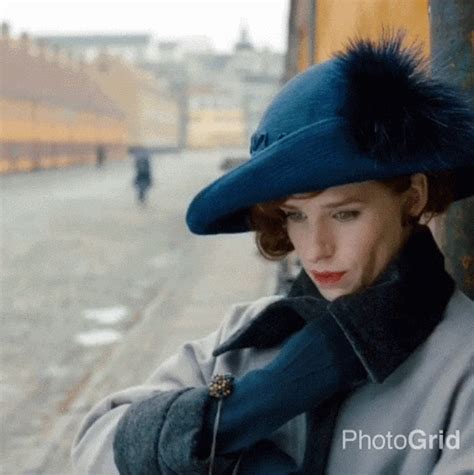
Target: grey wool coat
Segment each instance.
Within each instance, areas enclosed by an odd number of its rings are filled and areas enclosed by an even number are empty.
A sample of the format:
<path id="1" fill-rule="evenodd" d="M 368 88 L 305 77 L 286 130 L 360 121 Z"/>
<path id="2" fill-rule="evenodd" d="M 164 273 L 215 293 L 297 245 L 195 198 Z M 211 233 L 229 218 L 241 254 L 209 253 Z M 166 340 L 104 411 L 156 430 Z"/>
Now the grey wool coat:
<path id="1" fill-rule="evenodd" d="M 442 320 L 427 339 L 382 383 L 369 383 L 358 388 L 345 399 L 338 414 L 326 471 L 330 475 L 406 474 L 465 475 L 474 473 L 474 302 L 456 288 L 444 312 Z M 83 475 L 112 475 L 118 473 L 113 456 L 113 439 L 120 420 L 131 404 L 147 400 L 158 394 L 168 394 L 168 417 L 172 419 L 174 410 L 179 412 L 179 406 L 172 403 L 178 398 L 185 398 L 192 387 L 201 392 L 201 402 L 206 398 L 206 386 L 214 373 L 231 373 L 237 376 L 267 364 L 277 355 L 279 347 L 264 349 L 246 348 L 236 352 L 226 352 L 215 358 L 212 351 L 253 321 L 266 307 L 282 298 L 280 295 L 262 298 L 252 303 L 234 306 L 224 319 L 220 328 L 205 338 L 185 344 L 178 352 L 163 363 L 144 385 L 127 389 L 108 396 L 94 407 L 83 422 L 72 447 L 73 464 L 77 473 Z M 193 444 L 198 427 L 180 427 L 180 438 L 173 437 L 173 429 L 164 424 L 156 449 L 170 467 L 170 473 L 207 473 L 205 461 L 193 460 Z M 306 425 L 305 415 L 300 415 L 273 433 L 270 439 L 301 466 L 303 460 Z M 437 442 L 429 448 L 428 437 L 444 434 L 444 442 L 450 441 L 449 447 L 440 448 Z M 201 410 L 200 398 L 193 397 L 196 412 Z M 388 433 L 392 434 L 393 445 L 389 448 Z M 402 448 L 412 433 L 412 443 Z M 188 452 L 183 454 L 183 440 Z"/>
<path id="2" fill-rule="evenodd" d="M 206 405 L 209 400 L 207 385 L 216 373 L 231 373 L 237 378 L 255 369 L 264 367 L 276 357 L 288 337 L 314 318 L 334 318 L 366 370 L 369 379 L 340 398 L 337 394 L 322 404 L 288 421 L 261 443 L 260 449 L 275 454 L 274 449 L 288 455 L 294 463 L 290 474 L 367 475 L 466 475 L 474 472 L 474 303 L 458 289 L 444 267 L 444 259 L 427 228 L 420 228 L 409 240 L 403 249 L 373 285 L 363 291 L 341 297 L 330 302 L 324 299 L 305 273 L 301 273 L 287 297 L 273 296 L 233 307 L 218 329 L 205 338 L 185 344 L 158 368 L 145 384 L 115 393 L 101 401 L 90 411 L 79 430 L 72 449 L 73 464 L 79 475 L 113 475 L 141 475 L 208 474 L 209 459 L 200 457 L 199 446 Z M 217 457 L 214 474 L 245 473 L 246 462 L 260 455 L 250 448 L 238 454 Z"/>

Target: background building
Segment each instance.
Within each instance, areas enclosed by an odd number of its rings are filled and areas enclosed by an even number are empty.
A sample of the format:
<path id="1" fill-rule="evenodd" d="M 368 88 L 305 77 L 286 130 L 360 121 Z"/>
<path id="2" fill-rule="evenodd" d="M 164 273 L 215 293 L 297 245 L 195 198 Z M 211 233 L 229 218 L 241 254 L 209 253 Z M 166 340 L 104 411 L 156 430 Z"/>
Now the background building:
<path id="1" fill-rule="evenodd" d="M 0 172 L 27 171 L 34 169 L 65 166 L 80 163 L 92 163 L 96 161 L 99 150 L 111 160 L 125 157 L 127 131 L 122 111 L 100 89 L 87 75 L 84 64 L 59 51 L 50 51 L 43 44 L 32 42 L 26 34 L 17 40 L 10 37 L 7 25 L 3 24 L 0 42 L 0 62 L 2 66 L 2 79 L 0 83 L 0 115 L 2 122 L 0 129 Z"/>
<path id="2" fill-rule="evenodd" d="M 187 145 L 191 148 L 196 147 L 231 146 L 247 146 L 251 135 L 256 128 L 263 112 L 280 87 L 283 73 L 283 55 L 267 49 L 256 50 L 250 41 L 248 31 L 243 28 L 231 54 L 220 54 L 206 53 L 185 56 L 184 63 L 187 70 L 189 102 L 188 128 L 189 132 Z M 224 135 L 227 129 L 229 136 Z"/>
<path id="3" fill-rule="evenodd" d="M 156 53 L 151 35 L 143 34 L 97 35 L 50 35 L 36 36 L 35 40 L 43 42 L 49 46 L 67 50 L 76 56 L 80 56 L 89 62 L 94 60 L 102 54 L 106 53 L 113 56 L 119 56 L 132 63 L 140 63 L 152 59 L 156 59 Z"/>
<path id="4" fill-rule="evenodd" d="M 102 53 L 87 68 L 88 75 L 101 90 L 106 95 L 120 108 L 124 115 L 127 127 L 127 141 L 128 149 L 132 150 L 138 147 L 146 148 L 153 152 L 175 150 L 179 145 L 179 111 L 177 99 L 169 94 L 169 87 L 166 80 L 156 78 L 152 73 L 138 68 L 134 65 L 119 58 L 111 57 Z"/>
<path id="5" fill-rule="evenodd" d="M 141 146 L 155 152 L 177 150 L 184 148 L 247 147 L 252 133 L 257 127 L 262 113 L 281 85 L 283 70 L 283 55 L 267 49 L 258 49 L 253 46 L 248 30 L 243 26 L 232 52 L 216 54 L 209 39 L 204 36 L 184 38 L 178 41 L 156 41 L 149 35 L 57 35 L 39 36 L 31 41 L 26 35 L 18 42 L 8 37 L 8 26 L 4 25 L 2 45 L 2 64 L 8 65 L 0 93 L 4 98 L 1 109 L 5 124 L 2 129 L 1 166 L 3 171 L 22 170 L 93 161 L 99 156 L 122 156 L 127 152 Z M 28 106 L 12 105 L 6 97 L 29 98 Z M 22 124 L 32 124 L 27 127 L 19 127 L 16 118 L 21 108 Z M 53 104 L 59 104 L 62 112 L 52 111 Z M 11 92 L 18 87 L 22 92 Z M 35 131 L 26 136 L 26 130 Z"/>

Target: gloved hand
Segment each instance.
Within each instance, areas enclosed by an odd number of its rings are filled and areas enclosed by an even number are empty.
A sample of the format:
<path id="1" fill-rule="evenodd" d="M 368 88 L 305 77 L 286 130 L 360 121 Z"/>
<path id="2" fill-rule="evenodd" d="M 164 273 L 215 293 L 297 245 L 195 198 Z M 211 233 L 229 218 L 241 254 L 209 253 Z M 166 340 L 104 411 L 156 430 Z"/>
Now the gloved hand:
<path id="1" fill-rule="evenodd" d="M 277 393 L 279 402 L 285 408 L 285 412 L 290 418 L 306 411 L 319 404 L 336 392 L 348 389 L 358 384 L 366 379 L 367 374 L 363 366 L 343 332 L 337 323 L 331 316 L 326 314 L 313 320 L 288 339 L 275 359 L 261 370 L 272 383 L 272 401 Z"/>
<path id="2" fill-rule="evenodd" d="M 231 453 L 252 445 L 256 442 L 268 436 L 287 421 L 319 404 L 337 392 L 353 387 L 366 379 L 366 372 L 344 334 L 334 319 L 330 315 L 326 314 L 313 320 L 288 339 L 275 359 L 263 368 L 252 371 L 234 381 L 234 388 L 232 394 L 224 400 L 219 425 L 217 439 L 217 454 Z M 207 437 L 211 434 L 217 405 L 214 400 L 210 404 L 210 410 L 205 422 Z"/>

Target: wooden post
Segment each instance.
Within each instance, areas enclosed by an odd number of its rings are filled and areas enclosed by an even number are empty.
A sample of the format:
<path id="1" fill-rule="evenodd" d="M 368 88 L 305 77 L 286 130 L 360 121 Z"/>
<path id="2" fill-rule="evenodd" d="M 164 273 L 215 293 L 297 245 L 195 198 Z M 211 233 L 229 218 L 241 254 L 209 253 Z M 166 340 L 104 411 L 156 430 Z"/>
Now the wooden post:
<path id="1" fill-rule="evenodd" d="M 470 0 L 430 0 L 430 16 L 431 50 L 433 70 L 435 74 L 465 90 L 471 100 L 474 95 L 472 36 L 474 27 L 474 2 Z M 447 260 L 447 267 L 462 291 L 474 300 L 474 198 L 472 197 L 453 204 L 444 217 L 438 218 L 435 224 L 435 236 L 442 247 Z"/>

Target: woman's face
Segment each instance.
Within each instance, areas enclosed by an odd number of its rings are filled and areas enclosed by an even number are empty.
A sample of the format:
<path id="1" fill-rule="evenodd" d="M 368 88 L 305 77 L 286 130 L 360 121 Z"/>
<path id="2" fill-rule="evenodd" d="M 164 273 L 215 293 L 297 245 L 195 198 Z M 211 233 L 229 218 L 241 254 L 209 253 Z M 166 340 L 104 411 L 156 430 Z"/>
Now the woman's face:
<path id="1" fill-rule="evenodd" d="M 285 213 L 288 235 L 305 270 L 324 298 L 331 301 L 340 296 L 353 293 L 372 284 L 402 247 L 409 235 L 409 227 L 402 227 L 402 212 L 410 190 L 401 194 L 395 194 L 381 183 L 374 181 L 361 182 L 328 188 L 316 196 L 298 195 L 291 197 L 280 206 Z M 337 273 L 327 275 L 323 273 Z"/>

